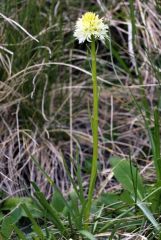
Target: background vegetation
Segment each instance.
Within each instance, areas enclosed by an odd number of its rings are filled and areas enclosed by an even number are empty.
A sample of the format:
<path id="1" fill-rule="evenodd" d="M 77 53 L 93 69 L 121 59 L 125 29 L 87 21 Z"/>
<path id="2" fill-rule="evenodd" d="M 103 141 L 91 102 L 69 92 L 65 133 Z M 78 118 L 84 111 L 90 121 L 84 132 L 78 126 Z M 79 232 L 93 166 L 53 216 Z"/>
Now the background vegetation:
<path id="1" fill-rule="evenodd" d="M 0 207 L 1 239 L 133 239 L 161 239 L 160 232 L 160 206 L 161 172 L 160 145 L 160 65 L 161 9 L 159 0 L 132 0 L 126 1 L 104 0 L 36 0 L 0 0 L 0 7 L 0 112 Z M 100 90 L 99 115 L 99 154 L 98 175 L 91 215 L 91 224 L 89 229 L 84 230 L 84 220 L 83 213 L 88 189 L 92 152 L 92 134 L 90 124 L 90 112 L 92 108 L 92 91 L 89 47 L 87 43 L 79 45 L 73 36 L 74 25 L 78 17 L 86 11 L 97 12 L 109 26 L 110 40 L 104 44 L 99 42 L 97 48 L 97 67 Z"/>

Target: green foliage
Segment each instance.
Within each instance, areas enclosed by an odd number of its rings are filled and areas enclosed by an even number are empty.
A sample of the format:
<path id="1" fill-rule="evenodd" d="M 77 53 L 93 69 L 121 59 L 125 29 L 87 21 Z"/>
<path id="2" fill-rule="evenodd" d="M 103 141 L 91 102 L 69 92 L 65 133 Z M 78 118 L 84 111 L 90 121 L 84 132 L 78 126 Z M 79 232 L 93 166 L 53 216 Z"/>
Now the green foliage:
<path id="1" fill-rule="evenodd" d="M 160 144 L 160 122 L 159 111 L 157 107 L 154 110 L 154 131 L 153 135 L 154 145 L 153 151 L 154 157 L 154 162 L 156 169 L 157 175 L 157 179 L 159 183 L 161 180 L 161 161 Z"/>
<path id="2" fill-rule="evenodd" d="M 21 206 L 22 208 L 25 212 L 30 221 L 31 221 L 33 230 L 34 230 L 35 234 L 37 234 L 38 237 L 43 240 L 44 239 L 44 235 L 41 229 L 38 225 L 34 218 L 33 217 L 30 211 L 25 204 L 22 204 Z"/>
<path id="3" fill-rule="evenodd" d="M 144 195 L 144 187 L 141 176 L 140 176 L 138 171 L 136 167 L 133 166 L 129 160 L 122 159 L 118 157 L 113 157 L 109 159 L 111 165 L 113 169 L 114 174 L 117 180 L 121 183 L 124 188 L 124 189 L 128 190 L 130 194 L 132 194 L 133 198 L 135 196 L 136 200 L 138 197 L 140 200 L 143 199 Z"/>
<path id="4" fill-rule="evenodd" d="M 10 238 L 14 227 L 13 228 L 13 224 L 17 223 L 21 218 L 22 216 L 22 211 L 20 207 L 21 206 L 17 206 L 17 207 L 13 209 L 10 213 L 3 218 L 1 226 L 1 230 L 0 231 L 2 235 L 5 239 L 9 239 Z"/>
<path id="5" fill-rule="evenodd" d="M 160 117 L 161 104 L 160 89 L 160 57 L 158 44 L 159 34 L 154 28 L 159 21 L 161 9 L 159 0 L 154 1 L 127 1 L 127 5 L 113 1 L 79 1 L 67 0 L 35 1 L 1 0 L 0 6 L 2 14 L 9 18 L 6 22 L 1 14 L 0 21 L 1 25 L 0 68 L 1 84 L 0 99 L 2 112 L 0 114 L 2 118 L 5 111 L 9 112 L 10 119 L 10 107 L 15 110 L 17 103 L 21 103 L 16 126 L 19 133 L 24 131 L 32 137 L 36 135 L 39 144 L 46 132 L 51 142 L 61 143 L 69 141 L 71 133 L 69 129 L 69 110 L 68 98 L 71 93 L 73 104 L 73 121 L 81 113 L 85 114 L 82 101 L 88 97 L 89 112 L 82 121 L 87 117 L 92 123 L 92 117 L 90 111 L 90 91 L 86 93 L 86 88 L 90 80 L 90 73 L 89 54 L 86 58 L 86 45 L 78 46 L 73 37 L 73 23 L 80 13 L 87 10 L 98 12 L 107 19 L 111 16 L 110 30 L 111 42 L 99 43 L 98 48 L 97 67 L 99 76 L 98 81 L 105 94 L 104 104 L 107 98 L 107 112 L 112 114 L 108 119 L 104 119 L 101 102 L 99 111 L 100 117 L 99 147 L 106 149 L 105 154 L 110 163 L 115 178 L 113 179 L 116 185 L 116 180 L 121 184 L 122 190 L 118 187 L 112 192 L 105 192 L 92 201 L 89 227 L 88 231 L 84 230 L 84 214 L 87 202 L 87 198 L 84 193 L 87 187 L 87 176 L 91 171 L 92 165 L 91 154 L 84 158 L 83 170 L 79 160 L 79 150 L 83 152 L 81 145 L 82 138 L 73 132 L 72 138 L 77 140 L 80 148 L 74 150 L 77 156 L 71 157 L 70 162 L 74 167 L 74 178 L 71 174 L 65 158 L 64 165 L 70 182 L 74 190 L 65 197 L 55 183 L 39 164 L 39 159 L 31 159 L 55 191 L 49 200 L 33 182 L 34 196 L 24 197 L 7 197 L 0 193 L 1 200 L 0 205 L 0 239 L 45 240 L 66 238 L 92 240 L 99 239 L 95 235 L 103 236 L 109 239 L 120 239 L 125 231 L 129 233 L 144 233 L 148 240 L 160 239 L 161 187 Z M 109 153 L 117 151 L 118 137 L 125 132 L 119 132 L 121 124 L 117 112 L 119 106 L 123 115 L 124 110 L 128 110 L 123 117 L 128 114 L 130 125 L 133 121 L 138 124 L 134 130 L 142 128 L 137 137 L 147 141 L 145 150 L 139 146 L 144 154 L 137 155 L 135 162 L 139 161 L 142 168 L 152 160 L 155 167 L 156 177 L 150 185 L 143 181 L 138 168 L 134 165 L 132 160 L 119 157 L 112 157 L 108 159 Z M 125 98 L 119 102 L 119 91 L 122 87 L 124 95 L 130 94 L 131 102 Z M 6 156 L 8 159 L 10 150 L 7 145 L 5 153 L 4 178 L 6 173 Z M 72 91 L 69 86 L 69 79 L 72 79 L 73 89 L 82 88 L 79 94 Z M 149 96 L 149 91 L 144 84 L 155 83 L 155 89 L 149 85 L 154 95 Z M 148 9 L 155 12 L 155 7 L 159 16 L 152 14 L 148 15 Z M 129 140 L 128 135 L 122 143 L 122 149 Z M 10 131 L 10 125 L 5 121 L 7 132 Z M 1 146 L 11 138 L 12 132 L 9 137 L 5 139 Z M 101 164 L 97 163 L 97 170 L 101 171 Z M 147 73 L 153 76 L 145 80 Z M 112 100 L 116 114 L 112 112 Z M 131 33 L 128 27 L 129 20 L 131 24 Z M 78 127 L 78 132 L 86 129 Z M 112 141 L 117 148 L 112 149 Z M 19 25 L 14 24 L 11 19 L 15 20 Z M 90 142 L 90 133 L 86 140 Z M 130 48 L 134 50 L 131 57 Z M 104 143 L 100 137 L 105 136 Z M 21 26 L 29 32 L 25 33 Z M 131 62 L 134 56 L 135 64 Z M 109 92 L 111 97 L 111 105 L 109 99 Z M 130 151 L 126 149 L 123 155 Z M 73 129 L 77 126 L 74 121 Z M 103 125 L 104 120 L 109 123 Z M 78 68 L 83 67 L 83 72 Z M 128 144 L 133 147 L 133 142 Z M 115 99 L 115 91 L 118 99 Z M 151 10 L 149 3 L 153 6 Z M 139 237 L 134 235 L 133 239 Z"/>
<path id="6" fill-rule="evenodd" d="M 85 230 L 81 230 L 80 233 L 82 235 L 88 239 L 91 240 L 96 240 L 96 238 L 89 232 Z"/>
<path id="7" fill-rule="evenodd" d="M 130 194 L 131 198 L 144 214 L 147 218 L 153 225 L 156 229 L 156 230 L 160 232 L 160 227 L 158 223 L 155 219 L 151 211 L 147 206 L 145 202 L 143 202 L 143 200 L 145 196 L 144 190 L 144 186 L 140 176 L 137 170 L 131 163 L 131 162 L 124 159 L 122 159 L 118 157 L 115 157 L 110 159 L 110 162 L 113 168 L 113 171 L 116 178 L 122 185 L 124 189 L 128 190 L 128 191 Z M 126 202 L 128 199 L 129 198 L 126 198 Z"/>
<path id="8" fill-rule="evenodd" d="M 66 205 L 65 206 L 64 200 L 60 194 L 57 190 L 55 190 L 53 196 L 52 197 L 51 204 L 50 202 L 51 206 L 53 206 L 56 210 L 58 212 L 63 212 L 64 209 Z"/>
<path id="9" fill-rule="evenodd" d="M 34 218 L 39 218 L 41 217 L 41 213 L 34 203 L 34 202 L 31 198 L 27 197 L 23 197 L 19 198 L 20 197 L 10 197 L 12 198 L 8 198 L 5 202 L 4 200 L 4 204 L 3 202 L 1 208 L 2 213 L 4 211 L 11 211 L 18 206 L 22 206 L 20 205 L 24 204 L 29 208 L 32 213 L 32 216 L 36 217 Z M 21 216 L 26 217 L 26 214 L 22 209 Z"/>
<path id="10" fill-rule="evenodd" d="M 60 220 L 58 212 L 49 204 L 44 196 L 40 191 L 36 185 L 35 183 L 32 183 L 35 190 L 35 196 L 38 201 L 38 202 L 43 209 L 43 211 L 45 211 L 48 217 L 55 225 L 60 231 L 63 235 L 66 235 L 67 233 L 67 231 L 61 220 Z"/>

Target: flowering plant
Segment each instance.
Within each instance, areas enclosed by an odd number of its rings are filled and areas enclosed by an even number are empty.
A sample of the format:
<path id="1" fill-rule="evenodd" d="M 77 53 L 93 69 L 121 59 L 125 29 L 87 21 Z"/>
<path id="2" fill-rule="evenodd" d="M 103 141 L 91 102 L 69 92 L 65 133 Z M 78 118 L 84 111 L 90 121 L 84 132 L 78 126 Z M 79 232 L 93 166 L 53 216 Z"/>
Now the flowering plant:
<path id="1" fill-rule="evenodd" d="M 82 17 L 78 19 L 76 23 L 74 35 L 79 41 L 79 43 L 83 43 L 86 40 L 90 42 L 92 40 L 92 36 L 96 37 L 95 38 L 95 39 L 99 39 L 103 41 L 104 41 L 107 36 L 108 29 L 108 25 L 104 24 L 102 18 L 98 18 L 100 17 L 94 13 L 90 12 L 86 12 Z"/>
<path id="2" fill-rule="evenodd" d="M 99 98 L 98 91 L 97 76 L 96 65 L 97 67 L 96 60 L 96 49 L 95 42 L 96 40 L 100 40 L 104 41 L 106 37 L 108 37 L 107 33 L 108 31 L 108 25 L 107 25 L 103 23 L 103 19 L 98 17 L 99 16 L 94 13 L 90 12 L 86 12 L 82 17 L 77 20 L 75 28 L 74 36 L 78 39 L 79 43 L 82 43 L 86 41 L 91 42 L 91 51 L 92 67 L 92 71 L 93 93 L 93 115 L 91 121 L 91 125 L 93 137 L 93 153 L 92 164 L 90 180 L 87 203 L 84 212 L 85 228 L 87 229 L 89 224 L 89 220 L 93 194 L 96 181 L 97 174 L 97 170 L 98 148 L 98 106 Z"/>

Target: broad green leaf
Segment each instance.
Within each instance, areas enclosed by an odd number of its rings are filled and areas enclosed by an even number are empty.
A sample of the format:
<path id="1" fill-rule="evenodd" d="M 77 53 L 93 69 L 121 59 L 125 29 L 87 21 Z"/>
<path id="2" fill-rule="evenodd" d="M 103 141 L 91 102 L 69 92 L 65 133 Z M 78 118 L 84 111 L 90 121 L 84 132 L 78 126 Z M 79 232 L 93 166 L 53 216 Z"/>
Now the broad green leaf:
<path id="1" fill-rule="evenodd" d="M 122 159 L 118 157 L 112 157 L 108 160 L 110 160 L 110 163 L 113 169 L 114 175 L 116 177 L 117 181 L 121 183 L 124 189 L 128 190 L 132 195 L 140 199 L 141 200 L 144 196 L 144 186 L 140 175 L 138 171 L 137 172 L 137 168 L 132 165 L 129 160 Z"/>
<path id="2" fill-rule="evenodd" d="M 58 212 L 62 212 L 64 210 L 65 204 L 63 199 L 62 201 L 62 197 L 59 192 L 59 190 L 58 192 L 56 188 L 55 190 L 52 198 L 50 205 L 51 203 L 51 206 L 55 208 Z"/>
<path id="3" fill-rule="evenodd" d="M 1 227 L 0 231 L 2 235 L 5 239 L 10 239 L 10 236 L 13 230 L 13 224 L 14 224 L 18 222 L 22 216 L 22 212 L 20 208 L 21 207 L 17 207 L 11 211 L 8 215 L 4 217 Z"/>
<path id="4" fill-rule="evenodd" d="M 3 203 L 2 208 L 4 210 L 11 210 L 13 209 L 18 205 L 24 202 L 28 202 L 29 198 L 21 197 L 22 198 L 16 197 L 9 197 L 11 198 L 7 198 Z"/>
<path id="5" fill-rule="evenodd" d="M 129 192 L 130 191 L 125 190 L 121 193 L 120 198 L 120 200 L 123 201 L 123 202 L 128 204 L 129 206 L 129 204 L 132 205 L 134 204 L 134 201 L 133 201 Z"/>
<path id="6" fill-rule="evenodd" d="M 32 216 L 36 218 L 38 218 L 42 217 L 42 213 L 40 211 L 36 206 L 31 198 L 27 197 L 11 197 L 4 201 L 4 202 L 2 206 L 2 210 L 10 210 L 14 209 L 17 205 L 20 205 L 25 203 L 25 204 L 30 211 L 32 212 Z M 22 216 L 25 217 L 27 216 L 24 210 L 22 210 Z"/>
<path id="7" fill-rule="evenodd" d="M 120 198 L 118 194 L 112 193 L 103 193 L 98 199 L 97 201 L 98 205 L 102 204 L 106 206 L 110 205 L 114 205 L 112 204 L 116 205 L 116 208 L 119 202 L 120 204 Z"/>

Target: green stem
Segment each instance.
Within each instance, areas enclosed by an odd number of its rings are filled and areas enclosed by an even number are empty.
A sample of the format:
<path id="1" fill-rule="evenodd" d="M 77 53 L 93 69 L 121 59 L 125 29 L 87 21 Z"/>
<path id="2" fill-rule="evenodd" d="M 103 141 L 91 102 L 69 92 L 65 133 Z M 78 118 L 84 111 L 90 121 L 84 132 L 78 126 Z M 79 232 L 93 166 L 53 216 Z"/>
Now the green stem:
<path id="1" fill-rule="evenodd" d="M 92 166 L 90 180 L 89 190 L 88 194 L 88 198 L 86 207 L 85 212 L 85 228 L 87 229 L 89 224 L 89 220 L 92 202 L 93 194 L 96 181 L 97 173 L 97 168 L 98 150 L 98 103 L 99 99 L 98 92 L 97 78 L 96 63 L 96 57 L 95 40 L 93 36 L 91 44 L 91 49 L 92 67 L 92 72 L 93 90 L 93 112 L 92 121 L 91 126 L 92 124 L 93 143 L 93 151 Z"/>

